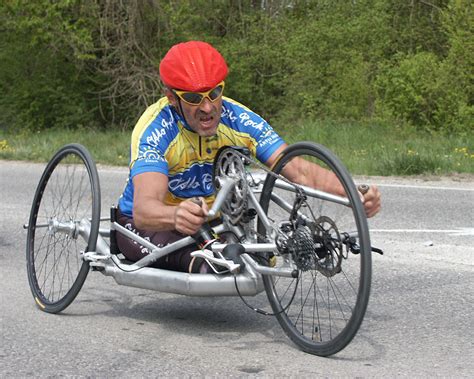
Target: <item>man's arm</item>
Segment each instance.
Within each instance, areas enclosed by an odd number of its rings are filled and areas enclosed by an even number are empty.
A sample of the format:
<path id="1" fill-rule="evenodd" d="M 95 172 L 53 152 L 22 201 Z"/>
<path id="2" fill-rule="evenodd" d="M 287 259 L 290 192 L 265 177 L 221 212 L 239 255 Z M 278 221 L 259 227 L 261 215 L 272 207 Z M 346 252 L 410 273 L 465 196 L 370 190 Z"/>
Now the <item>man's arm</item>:
<path id="1" fill-rule="evenodd" d="M 149 172 L 136 175 L 133 179 L 134 189 L 134 196 L 133 219 L 138 228 L 149 230 L 176 230 L 184 234 L 189 235 L 195 234 L 204 222 L 205 222 L 208 210 L 205 202 L 200 206 L 190 200 L 183 201 L 179 205 L 175 206 L 166 205 L 164 202 L 168 189 L 168 177 L 162 173 L 152 172 Z"/>
<path id="2" fill-rule="evenodd" d="M 288 179 L 293 182 L 313 188 L 345 197 L 345 192 L 339 180 L 334 173 L 316 164 L 295 156 L 283 169 L 282 174 Z M 367 216 L 371 217 L 378 213 L 381 207 L 380 192 L 376 186 L 371 185 L 368 192 L 363 195 L 363 201 Z M 284 144 L 275 151 L 266 163 L 270 168 L 277 160 L 281 153 L 288 145 Z"/>

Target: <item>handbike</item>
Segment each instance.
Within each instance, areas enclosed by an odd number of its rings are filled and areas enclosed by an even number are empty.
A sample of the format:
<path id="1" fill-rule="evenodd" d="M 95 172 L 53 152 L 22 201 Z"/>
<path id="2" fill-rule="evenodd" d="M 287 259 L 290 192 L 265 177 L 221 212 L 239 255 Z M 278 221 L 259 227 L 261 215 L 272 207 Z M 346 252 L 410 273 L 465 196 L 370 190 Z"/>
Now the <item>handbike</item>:
<path id="1" fill-rule="evenodd" d="M 117 223 L 113 206 L 110 218 L 100 219 L 100 184 L 95 164 L 89 152 L 82 145 L 70 144 L 62 147 L 48 163 L 36 189 L 28 224 L 26 256 L 29 284 L 37 305 L 43 312 L 60 313 L 74 300 L 91 270 L 113 277 L 118 284 L 191 296 L 241 296 L 255 296 L 265 290 L 272 312 L 255 309 L 261 313 L 274 315 L 287 335 L 303 351 L 321 356 L 329 356 L 341 350 L 353 339 L 361 324 L 368 304 L 371 281 L 371 247 L 366 217 L 357 188 L 347 170 L 332 152 L 320 145 L 309 142 L 300 142 L 287 147 L 271 170 L 262 165 L 251 157 L 246 148 L 222 147 L 214 162 L 213 184 L 216 190 L 216 197 L 209 215 L 220 220 L 210 233 L 217 238 L 209 238 L 191 255 L 206 260 L 216 273 L 210 274 L 184 273 L 150 267 L 157 259 L 196 243 L 196 236 L 187 236 L 165 247 L 158 247 Z M 332 171 L 337 177 L 347 194 L 343 197 L 290 182 L 281 174 L 287 163 L 299 156 Z M 136 262 L 128 262 L 115 245 L 117 232 L 123 234 L 150 250 L 151 254 Z M 231 233 L 234 239 L 228 242 L 218 238 L 224 233 Z M 110 227 L 99 227 L 103 221 L 109 221 Z"/>

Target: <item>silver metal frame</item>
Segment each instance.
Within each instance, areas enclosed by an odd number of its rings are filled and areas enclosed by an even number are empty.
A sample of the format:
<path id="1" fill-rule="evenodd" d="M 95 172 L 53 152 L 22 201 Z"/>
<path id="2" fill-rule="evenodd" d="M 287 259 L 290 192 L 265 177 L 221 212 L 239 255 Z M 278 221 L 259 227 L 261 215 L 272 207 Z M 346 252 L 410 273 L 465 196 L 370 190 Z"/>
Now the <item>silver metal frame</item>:
<path id="1" fill-rule="evenodd" d="M 147 267 L 160 258 L 194 243 L 193 237 L 187 237 L 160 248 L 114 221 L 109 229 L 100 228 L 95 252 L 84 252 L 83 258 L 104 275 L 113 277 L 118 284 L 146 289 L 192 296 L 236 296 L 240 294 L 246 296 L 256 295 L 264 290 L 263 286 L 262 275 L 296 277 L 298 271 L 287 261 L 280 267 L 262 266 L 247 253 L 268 252 L 278 252 L 276 243 L 260 243 L 250 240 L 241 244 L 246 251 L 240 256 L 245 263 L 245 269 L 232 261 L 227 261 L 223 258 L 213 258 L 213 262 L 228 268 L 228 273 L 223 275 L 213 274 L 194 274 Z M 132 264 L 111 253 L 109 244 L 106 240 L 112 230 L 125 235 L 150 250 L 151 254 Z M 78 222 L 62 223 L 54 220 L 47 224 L 36 227 L 48 227 L 52 233 L 57 232 L 67 233 L 76 238 L 80 236 L 88 241 L 91 224 L 86 218 Z M 248 199 L 267 231 L 267 235 L 276 236 L 276 231 L 259 203 L 255 194 L 260 193 L 263 180 L 259 179 L 257 174 L 249 185 Z M 219 192 L 208 216 L 213 217 L 218 214 L 227 196 L 234 188 L 237 181 L 230 178 L 224 178 Z M 300 185 L 305 195 L 348 206 L 348 199 Z M 218 234 L 230 230 L 240 236 L 246 236 L 243 228 L 227 222 L 224 214 L 224 222 L 213 229 Z M 216 243 L 211 245 L 212 251 L 198 250 L 192 255 L 210 258 L 215 253 L 221 253 L 228 244 Z M 284 211 L 291 212 L 292 206 L 276 194 L 272 194 L 272 198 Z M 286 190 L 295 191 L 294 187 L 284 181 L 277 179 L 274 186 Z"/>

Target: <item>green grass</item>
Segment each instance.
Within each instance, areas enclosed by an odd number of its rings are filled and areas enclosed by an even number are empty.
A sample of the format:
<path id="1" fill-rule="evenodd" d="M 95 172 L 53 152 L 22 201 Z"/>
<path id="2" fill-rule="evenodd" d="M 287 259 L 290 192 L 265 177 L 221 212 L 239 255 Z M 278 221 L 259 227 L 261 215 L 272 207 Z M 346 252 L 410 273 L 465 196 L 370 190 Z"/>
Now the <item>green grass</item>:
<path id="1" fill-rule="evenodd" d="M 131 131 L 99 131 L 86 129 L 74 130 L 62 130 L 52 129 L 38 132 L 23 131 L 18 134 L 8 131 L 0 131 L 0 159 L 17 160 L 25 160 L 37 162 L 47 162 L 58 149 L 62 146 L 69 143 L 79 143 L 84 145 L 91 153 L 97 163 L 121 166 L 128 166 Z"/>
<path id="2" fill-rule="evenodd" d="M 342 160 L 352 174 L 369 175 L 415 175 L 426 174 L 443 175 L 457 173 L 474 173 L 474 133 L 455 136 L 451 135 L 433 134 L 416 130 L 407 126 L 399 127 L 382 123 L 347 123 L 313 122 L 299 126 L 296 132 L 286 133 L 289 142 L 295 142 L 299 140 L 307 140 L 319 142 L 334 151 L 338 157 Z"/>
<path id="3" fill-rule="evenodd" d="M 305 140 L 313 141 L 323 144 L 335 152 L 353 174 L 366 175 L 413 175 L 426 174 L 443 175 L 457 173 L 474 173 L 474 133 L 465 135 L 449 136 L 418 131 L 406 126 L 402 127 L 373 122 L 365 123 L 308 122 L 292 127 L 288 125 L 280 132 L 289 143 Z M 100 131 L 84 129 L 78 130 L 52 130 L 36 132 L 24 131 L 17 133 L 6 130 L 0 131 L 0 159 L 45 162 L 64 144 L 74 142 L 83 144 L 90 150 L 97 163 L 124 166 L 128 164 L 129 147 L 131 130 L 111 131 Z"/>

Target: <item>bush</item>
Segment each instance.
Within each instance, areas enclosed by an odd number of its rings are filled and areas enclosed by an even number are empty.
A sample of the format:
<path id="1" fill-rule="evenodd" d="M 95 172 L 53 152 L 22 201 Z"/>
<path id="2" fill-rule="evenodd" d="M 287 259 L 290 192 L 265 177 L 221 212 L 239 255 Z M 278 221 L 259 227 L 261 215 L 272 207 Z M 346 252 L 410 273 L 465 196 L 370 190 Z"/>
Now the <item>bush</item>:
<path id="1" fill-rule="evenodd" d="M 20 129 L 38 130 L 53 127 L 79 127 L 87 125 L 92 126 L 97 125 L 98 121 L 95 100 L 90 96 L 91 86 L 74 67 L 61 57 L 51 53 L 48 49 L 33 46 L 30 50 L 17 51 L 13 54 L 11 49 L 2 49 L 1 57 L 4 63 L 0 68 L 0 76 L 1 80 L 0 89 L 3 95 L 0 99 L 0 123 L 13 128 Z"/>
<path id="2" fill-rule="evenodd" d="M 442 29 L 442 34 L 438 31 L 440 42 L 445 42 L 443 50 L 438 47 L 437 52 L 420 50 L 412 53 L 400 53 L 384 63 L 383 68 L 377 76 L 376 83 L 378 90 L 378 113 L 383 115 L 390 114 L 396 118 L 407 122 L 419 128 L 434 131 L 443 131 L 448 133 L 472 131 L 474 91 L 472 84 L 472 70 L 474 63 L 473 24 L 473 3 L 461 0 L 451 2 L 443 8 L 438 10 L 441 16 L 437 16 L 441 23 L 436 29 Z"/>
<path id="3" fill-rule="evenodd" d="M 436 123 L 445 127 L 447 131 L 460 132 L 472 132 L 474 115 L 474 88 L 472 84 L 474 63 L 474 6 L 472 2 L 462 1 L 451 1 L 443 15 L 443 26 L 449 41 L 449 50 L 440 66 L 439 77 L 440 98 L 438 112 L 436 116 Z"/>
<path id="4" fill-rule="evenodd" d="M 3 28 L 0 43 L 0 124 L 20 128 L 78 127 L 82 125 L 112 127 L 132 126 L 144 108 L 162 95 L 156 67 L 167 50 L 175 43 L 193 39 L 208 41 L 221 51 L 229 63 L 230 73 L 227 79 L 226 94 L 245 104 L 271 121 L 285 121 L 289 125 L 308 119 L 367 121 L 374 118 L 387 121 L 397 119 L 429 131 L 470 132 L 473 113 L 472 69 L 474 65 L 473 26 L 473 4 L 466 0 L 439 0 L 402 2 L 391 0 L 325 1 L 267 1 L 143 0 L 118 1 L 110 0 L 39 0 L 32 2 L 6 0 L 0 3 L 0 22 Z"/>
<path id="5" fill-rule="evenodd" d="M 383 106 L 387 107 L 395 117 L 403 120 L 420 127 L 433 124 L 435 119 L 435 114 L 437 110 L 437 74 L 439 71 L 439 63 L 437 57 L 432 53 L 426 52 L 422 52 L 417 54 L 399 58 L 399 64 L 385 69 L 377 78 L 377 82 L 381 99 Z"/>

